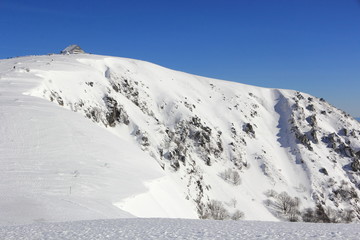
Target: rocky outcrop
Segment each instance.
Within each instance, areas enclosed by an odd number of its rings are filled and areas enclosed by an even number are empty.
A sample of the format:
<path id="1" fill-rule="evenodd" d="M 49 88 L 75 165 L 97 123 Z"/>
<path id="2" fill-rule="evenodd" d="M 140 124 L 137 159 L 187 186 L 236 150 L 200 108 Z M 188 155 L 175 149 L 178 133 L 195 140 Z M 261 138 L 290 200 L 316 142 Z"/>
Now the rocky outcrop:
<path id="1" fill-rule="evenodd" d="M 67 47 L 63 50 L 62 49 L 61 54 L 81 54 L 85 53 L 81 48 L 80 46 L 73 44 L 75 45 L 71 45 Z"/>
<path id="2" fill-rule="evenodd" d="M 255 137 L 255 132 L 253 127 L 250 123 L 246 123 L 243 127 L 244 132 L 248 134 L 253 137 Z"/>
<path id="3" fill-rule="evenodd" d="M 351 162 L 351 167 L 353 171 L 357 172 L 360 171 L 360 160 L 358 159 L 354 159 L 352 163 Z"/>
<path id="4" fill-rule="evenodd" d="M 106 104 L 108 111 L 106 114 L 106 117 L 107 123 L 110 127 L 114 127 L 116 124 L 116 122 L 121 123 L 123 123 L 127 125 L 129 124 L 129 118 L 123 107 L 124 106 L 119 105 L 117 101 L 111 97 L 107 96 L 105 96 L 104 99 L 105 104 Z"/>
<path id="5" fill-rule="evenodd" d="M 313 146 L 312 148 L 310 140 L 307 136 L 307 135 L 300 132 L 299 127 L 295 126 L 292 128 L 292 132 L 293 132 L 298 143 L 300 143 L 305 146 L 308 150 L 313 151 Z"/>

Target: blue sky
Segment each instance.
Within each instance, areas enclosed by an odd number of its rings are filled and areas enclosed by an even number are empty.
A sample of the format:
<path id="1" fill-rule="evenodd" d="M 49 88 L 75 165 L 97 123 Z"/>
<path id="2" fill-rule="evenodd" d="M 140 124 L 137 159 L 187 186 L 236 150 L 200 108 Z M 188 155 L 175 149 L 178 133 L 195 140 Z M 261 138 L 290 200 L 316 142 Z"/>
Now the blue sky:
<path id="1" fill-rule="evenodd" d="M 211 0 L 153 1 L 77 0 L 48 1 L 42 0 L 24 1 L 16 0 L 0 0 L 0 58 L 37 54 L 57 53 L 71 43 L 79 44 L 85 51 L 96 54 L 119 56 L 145 60 L 170 68 L 200 75 L 266 87 L 294 89 L 324 98 L 334 105 L 355 116 L 360 116 L 360 0 Z"/>

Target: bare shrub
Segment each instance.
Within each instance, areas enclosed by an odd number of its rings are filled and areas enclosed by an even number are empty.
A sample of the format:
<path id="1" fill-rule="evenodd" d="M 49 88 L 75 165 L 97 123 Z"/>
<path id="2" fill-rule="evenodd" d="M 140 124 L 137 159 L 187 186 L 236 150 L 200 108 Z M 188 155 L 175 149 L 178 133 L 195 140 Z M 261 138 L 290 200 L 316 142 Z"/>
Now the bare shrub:
<path id="1" fill-rule="evenodd" d="M 274 205 L 285 214 L 287 214 L 293 211 L 297 210 L 300 204 L 300 200 L 297 197 L 293 198 L 289 196 L 286 192 L 283 192 L 275 196 L 275 200 Z"/>
<path id="2" fill-rule="evenodd" d="M 271 189 L 267 191 L 266 190 L 265 195 L 268 197 L 273 197 L 273 198 L 277 196 L 278 194 L 275 190 Z"/>
<path id="3" fill-rule="evenodd" d="M 342 211 L 342 222 L 349 223 L 353 221 L 355 217 L 355 212 L 353 210 L 349 209 L 345 209 L 343 213 Z"/>
<path id="4" fill-rule="evenodd" d="M 348 223 L 353 221 L 356 216 L 354 209 L 344 209 L 346 210 L 335 209 L 318 202 L 314 208 L 306 208 L 300 212 L 299 208 L 300 204 L 300 200 L 296 197 L 291 197 L 285 192 L 278 194 L 274 190 L 270 190 L 265 193 L 269 198 L 265 202 L 266 206 L 275 213 L 279 214 L 278 216 L 286 217 L 290 221 L 294 222 L 295 221 L 313 222 L 324 223 L 337 223 L 344 222 Z M 340 192 L 339 194 L 344 194 L 344 192 Z M 348 194 L 348 192 L 345 193 Z"/>
<path id="5" fill-rule="evenodd" d="M 299 209 L 300 201 L 297 197 L 292 198 L 294 197 L 289 196 L 286 192 L 281 192 L 279 195 L 276 191 L 272 190 L 270 190 L 265 193 L 268 197 L 273 199 L 274 200 L 268 199 L 265 202 L 266 205 L 281 216 L 285 217 L 290 221 L 294 222 L 300 220 L 300 213 Z"/>
<path id="6" fill-rule="evenodd" d="M 230 199 L 230 200 L 228 204 L 228 206 L 230 206 L 234 208 L 236 208 L 237 202 L 238 201 L 234 198 Z"/>
<path id="7" fill-rule="evenodd" d="M 233 184 L 234 185 L 239 185 L 241 184 L 241 180 L 240 175 L 236 170 L 231 170 L 233 169 L 229 168 L 223 172 L 220 173 L 220 177 L 226 181 L 227 181 Z"/>
<path id="8" fill-rule="evenodd" d="M 216 200 L 212 200 L 210 201 L 212 202 L 208 203 L 208 207 L 210 215 L 211 218 L 217 220 L 221 220 L 228 219 L 230 216 L 229 212 L 226 210 L 222 203 L 222 202 Z"/>
<path id="9" fill-rule="evenodd" d="M 304 222 L 315 222 L 316 219 L 314 210 L 311 208 L 308 208 L 304 209 L 304 210 L 301 215 Z"/>
<path id="10" fill-rule="evenodd" d="M 331 221 L 327 214 L 326 213 L 324 208 L 321 204 L 317 204 L 315 210 L 316 223 L 317 222 L 330 223 Z"/>
<path id="11" fill-rule="evenodd" d="M 301 215 L 304 222 L 311 222 L 332 223 L 338 223 L 343 222 L 348 223 L 353 221 L 355 217 L 354 211 L 350 209 L 346 209 L 343 211 L 331 208 L 332 207 L 325 207 L 318 203 L 314 209 L 310 208 L 306 208 Z"/>
<path id="12" fill-rule="evenodd" d="M 243 218 L 244 214 L 244 213 L 239 210 L 237 210 L 231 215 L 231 219 L 234 220 L 238 220 L 242 218 Z"/>

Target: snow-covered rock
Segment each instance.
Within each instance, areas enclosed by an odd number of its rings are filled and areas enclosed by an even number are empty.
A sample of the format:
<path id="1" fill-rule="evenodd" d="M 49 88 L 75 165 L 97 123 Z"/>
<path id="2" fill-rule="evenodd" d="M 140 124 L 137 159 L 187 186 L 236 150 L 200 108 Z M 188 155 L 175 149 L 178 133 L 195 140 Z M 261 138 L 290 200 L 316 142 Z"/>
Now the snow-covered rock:
<path id="1" fill-rule="evenodd" d="M 256 87 L 237 83 L 206 78 L 168 69 L 144 61 L 104 56 L 71 54 L 23 57 L 0 61 L 0 176 L 2 180 L 0 184 L 0 223 L 23 223 L 41 221 L 59 221 L 136 216 L 141 217 L 205 218 L 222 219 L 272 220 L 351 221 L 359 219 L 358 186 L 360 176 L 357 168 L 360 145 L 359 121 L 321 99 L 297 91 Z M 280 207 L 284 200 L 289 200 L 290 208 Z"/>
<path id="2" fill-rule="evenodd" d="M 61 54 L 78 54 L 85 53 L 80 46 L 76 45 L 69 45 L 69 46 L 65 48 L 65 49 L 61 51 Z"/>

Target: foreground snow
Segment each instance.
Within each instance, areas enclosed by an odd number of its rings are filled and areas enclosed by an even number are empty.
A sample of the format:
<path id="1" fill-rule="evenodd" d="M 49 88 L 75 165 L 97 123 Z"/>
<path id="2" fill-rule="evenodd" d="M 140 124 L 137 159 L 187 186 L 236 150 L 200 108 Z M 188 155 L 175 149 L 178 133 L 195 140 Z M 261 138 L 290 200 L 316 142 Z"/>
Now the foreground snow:
<path id="1" fill-rule="evenodd" d="M 246 221 L 225 221 L 203 220 L 165 219 L 141 219 L 135 218 L 133 219 L 97 220 L 87 221 L 70 222 L 58 223 L 41 223 L 29 225 L 0 227 L 0 238 L 3 239 L 104 239 L 208 239 L 310 239 L 360 239 L 360 233 L 358 224 L 323 224 L 272 222 Z"/>

